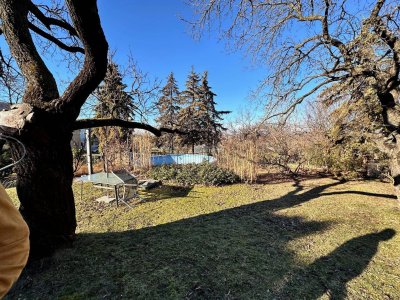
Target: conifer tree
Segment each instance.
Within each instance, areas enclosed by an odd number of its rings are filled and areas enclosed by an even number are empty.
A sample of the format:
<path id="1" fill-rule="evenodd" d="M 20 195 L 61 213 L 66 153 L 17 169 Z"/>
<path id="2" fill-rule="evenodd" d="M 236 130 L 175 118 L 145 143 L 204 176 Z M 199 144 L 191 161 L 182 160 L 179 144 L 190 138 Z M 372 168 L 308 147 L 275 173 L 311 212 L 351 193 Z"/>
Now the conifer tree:
<path id="1" fill-rule="evenodd" d="M 179 113 L 179 127 L 189 133 L 179 137 L 181 146 L 191 146 L 193 154 L 195 145 L 201 144 L 201 124 L 199 114 L 199 106 L 201 103 L 200 79 L 199 75 L 195 72 L 193 67 L 192 70 L 187 79 L 186 84 L 186 88 L 181 94 L 181 103 L 183 106 Z"/>
<path id="2" fill-rule="evenodd" d="M 200 121 L 201 135 L 201 141 L 205 145 L 209 154 L 213 148 L 215 148 L 220 141 L 223 130 L 227 130 L 223 126 L 221 122 L 223 119 L 222 115 L 230 113 L 229 111 L 216 111 L 216 103 L 214 99 L 216 95 L 211 89 L 208 82 L 208 73 L 209 72 L 205 71 L 202 77 L 200 89 L 200 102 L 198 106 L 198 112 L 197 114 Z"/>
<path id="3" fill-rule="evenodd" d="M 173 73 L 171 72 L 168 77 L 166 85 L 161 90 L 162 95 L 156 104 L 159 112 L 159 116 L 156 120 L 160 127 L 165 127 L 175 129 L 177 124 L 178 119 L 178 115 L 180 108 L 180 93 Z M 173 134 L 166 133 L 158 138 L 158 142 L 159 146 L 167 146 L 172 154 L 174 151 L 175 142 L 176 138 Z"/>
<path id="4" fill-rule="evenodd" d="M 128 120 L 133 119 L 135 106 L 133 103 L 132 99 L 125 90 L 126 86 L 123 82 L 121 73 L 119 72 L 117 64 L 109 60 L 106 75 L 103 82 L 99 87 L 97 93 L 98 102 L 95 108 L 95 118 L 117 118 L 123 120 Z M 99 150 L 103 155 L 104 159 L 107 160 L 106 153 L 111 144 L 120 145 L 126 141 L 130 131 L 130 129 L 118 127 L 101 127 L 94 130 L 94 133 L 97 137 L 99 141 Z"/>

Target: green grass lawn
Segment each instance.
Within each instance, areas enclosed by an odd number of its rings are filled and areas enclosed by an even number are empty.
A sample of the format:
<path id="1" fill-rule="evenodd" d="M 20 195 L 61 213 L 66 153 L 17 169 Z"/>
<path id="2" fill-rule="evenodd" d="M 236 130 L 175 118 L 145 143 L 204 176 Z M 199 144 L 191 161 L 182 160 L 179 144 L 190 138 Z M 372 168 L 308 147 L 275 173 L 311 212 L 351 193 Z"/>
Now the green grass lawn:
<path id="1" fill-rule="evenodd" d="M 93 192 L 85 185 L 83 201 L 79 197 L 79 186 L 75 186 L 78 224 L 76 241 L 73 248 L 61 250 L 52 258 L 37 263 L 25 271 L 8 298 L 13 299 L 320 299 L 400 299 L 400 211 L 398 203 L 391 195 L 391 185 L 374 181 L 341 183 L 328 178 L 295 183 L 284 183 L 265 185 L 249 185 L 241 184 L 223 187 L 202 187 L 184 188 L 165 186 L 144 195 L 144 200 L 135 204 L 133 209 L 98 203 L 93 200 Z"/>

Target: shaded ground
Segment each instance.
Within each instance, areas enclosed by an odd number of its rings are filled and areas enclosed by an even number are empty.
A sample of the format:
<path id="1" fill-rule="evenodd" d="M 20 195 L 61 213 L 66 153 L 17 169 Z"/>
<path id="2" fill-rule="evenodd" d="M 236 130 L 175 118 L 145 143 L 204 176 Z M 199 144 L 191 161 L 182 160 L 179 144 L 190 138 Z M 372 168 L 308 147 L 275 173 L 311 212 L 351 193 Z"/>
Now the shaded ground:
<path id="1" fill-rule="evenodd" d="M 279 183 L 292 182 L 296 177 L 296 180 L 303 181 L 314 179 L 319 179 L 331 177 L 331 176 L 322 172 L 307 172 L 309 173 L 301 172 L 299 173 L 295 176 L 292 174 L 285 173 L 280 170 L 276 170 L 275 172 L 271 171 L 259 171 L 259 173 L 257 177 L 257 183 L 262 184 L 275 184 Z"/>
<path id="2" fill-rule="evenodd" d="M 100 204 L 88 199 L 88 191 L 82 202 L 77 196 L 78 237 L 74 248 L 59 251 L 54 258 L 41 261 L 25 271 L 9 298 L 30 299 L 241 299 L 344 299 L 400 299 L 400 233 L 400 211 L 388 184 L 376 182 L 359 182 L 341 183 L 327 178 L 300 182 L 265 185 L 236 185 L 216 188 L 204 187 L 183 188 L 167 186 L 148 194 L 131 209 Z"/>

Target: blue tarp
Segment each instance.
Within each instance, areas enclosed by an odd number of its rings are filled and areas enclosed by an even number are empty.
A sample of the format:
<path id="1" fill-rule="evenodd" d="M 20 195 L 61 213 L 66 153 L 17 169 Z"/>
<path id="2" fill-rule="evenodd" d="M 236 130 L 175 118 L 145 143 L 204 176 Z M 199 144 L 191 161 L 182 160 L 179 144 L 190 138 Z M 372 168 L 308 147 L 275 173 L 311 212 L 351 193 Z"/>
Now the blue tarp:
<path id="1" fill-rule="evenodd" d="M 166 155 L 160 155 L 152 156 L 151 159 L 151 164 L 154 166 L 162 165 L 179 164 L 199 164 L 205 162 L 214 162 L 215 158 L 211 156 L 202 154 L 170 154 Z"/>

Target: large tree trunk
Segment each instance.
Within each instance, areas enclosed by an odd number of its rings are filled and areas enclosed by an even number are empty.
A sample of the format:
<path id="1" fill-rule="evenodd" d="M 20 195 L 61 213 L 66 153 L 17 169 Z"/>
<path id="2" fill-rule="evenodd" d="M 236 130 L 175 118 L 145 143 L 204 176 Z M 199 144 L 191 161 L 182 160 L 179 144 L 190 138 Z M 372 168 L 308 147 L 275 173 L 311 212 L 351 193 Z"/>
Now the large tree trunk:
<path id="1" fill-rule="evenodd" d="M 395 192 L 398 199 L 400 202 L 400 135 L 399 131 L 400 119 L 400 108 L 394 96 L 390 91 L 385 93 L 378 93 L 378 97 L 382 107 L 382 115 L 383 125 L 378 138 L 375 142 L 380 150 L 388 155 L 390 162 L 390 170 L 393 181 Z"/>
<path id="2" fill-rule="evenodd" d="M 70 245 L 74 237 L 76 226 L 74 199 L 72 188 L 73 171 L 72 166 L 72 153 L 70 143 L 72 132 L 59 127 L 54 128 L 54 123 L 49 123 L 47 127 L 43 126 L 24 132 L 20 138 L 26 149 L 26 155 L 22 162 L 16 167 L 17 177 L 17 191 L 21 204 L 20 211 L 30 228 L 31 258 L 38 258 L 52 254 L 55 249 Z"/>
<path id="3" fill-rule="evenodd" d="M 30 228 L 31 234 L 31 257 L 39 257 L 50 254 L 61 246 L 70 244 L 74 236 L 76 225 L 74 202 L 72 187 L 73 169 L 70 143 L 73 125 L 79 114 L 82 105 L 103 79 L 106 74 L 108 46 L 100 23 L 96 0 L 65 0 L 71 24 L 56 15 L 50 18 L 37 6 L 28 0 L 0 0 L 1 32 L 5 38 L 11 54 L 15 60 L 25 80 L 23 103 L 16 108 L 6 112 L 0 112 L 0 131 L 16 135 L 25 145 L 28 154 L 16 168 L 17 176 L 17 190 L 21 203 L 21 212 Z M 60 97 L 54 77 L 37 51 L 31 31 L 35 32 L 66 51 L 84 53 L 84 60 L 81 70 Z M 66 30 L 83 48 L 68 45 L 54 35 L 60 28 Z M 18 146 L 13 146 L 13 157 L 19 157 L 21 152 Z M 60 27 L 53 32 L 51 27 Z M 61 8 L 60 16 L 64 13 Z M 153 128 L 147 125 L 142 127 Z"/>
<path id="4" fill-rule="evenodd" d="M 393 179 L 393 183 L 396 195 L 399 202 L 400 204 L 400 158 L 398 154 L 396 155 L 393 156 L 395 157 L 391 157 L 390 162 L 390 167 L 391 175 Z"/>

